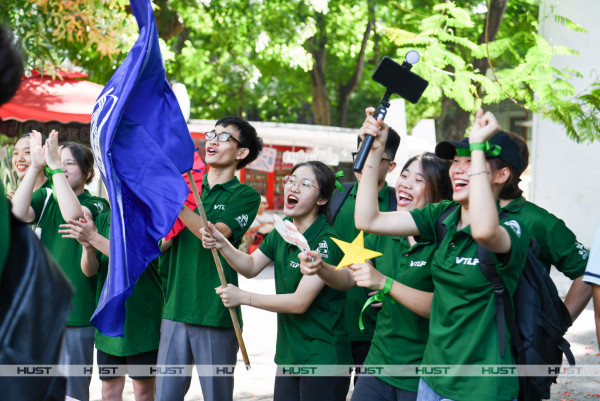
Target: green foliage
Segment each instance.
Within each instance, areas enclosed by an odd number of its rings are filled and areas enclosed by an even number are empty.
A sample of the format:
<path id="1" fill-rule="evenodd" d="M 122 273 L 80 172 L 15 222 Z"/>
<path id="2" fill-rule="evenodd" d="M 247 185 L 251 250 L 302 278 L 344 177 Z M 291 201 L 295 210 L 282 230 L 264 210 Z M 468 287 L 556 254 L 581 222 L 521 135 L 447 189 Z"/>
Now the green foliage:
<path id="1" fill-rule="evenodd" d="M 598 84 L 590 91 L 577 95 L 573 86 L 573 80 L 583 76 L 572 69 L 558 69 L 551 66 L 550 62 L 553 55 L 577 56 L 578 52 L 564 46 L 552 46 L 541 36 L 537 34 L 537 11 L 535 2 L 523 2 L 522 6 L 530 11 L 507 15 L 517 10 L 508 9 L 496 40 L 487 44 L 476 43 L 482 31 L 482 25 L 474 24 L 468 11 L 471 6 L 459 7 L 458 3 L 448 2 L 433 7 L 429 16 L 421 18 L 413 27 L 402 25 L 402 29 L 390 27 L 385 30 L 386 37 L 398 46 L 398 56 L 403 57 L 409 50 L 418 50 L 422 60 L 412 70 L 431 82 L 421 101 L 429 103 L 432 107 L 420 106 L 420 110 L 435 113 L 438 109 L 432 105 L 440 104 L 444 96 L 455 101 L 464 111 L 473 112 L 483 104 L 497 103 L 509 98 L 520 102 L 524 107 L 564 125 L 570 138 L 579 141 L 591 141 L 599 137 L 597 106 L 600 102 Z M 491 62 L 495 67 L 495 78 L 474 68 L 475 61 L 489 56 Z M 554 16 L 555 21 L 577 32 L 588 32 L 583 28 L 565 17 Z M 512 17 L 519 14 L 521 20 L 517 25 Z M 534 29 L 523 30 L 528 25 Z"/>

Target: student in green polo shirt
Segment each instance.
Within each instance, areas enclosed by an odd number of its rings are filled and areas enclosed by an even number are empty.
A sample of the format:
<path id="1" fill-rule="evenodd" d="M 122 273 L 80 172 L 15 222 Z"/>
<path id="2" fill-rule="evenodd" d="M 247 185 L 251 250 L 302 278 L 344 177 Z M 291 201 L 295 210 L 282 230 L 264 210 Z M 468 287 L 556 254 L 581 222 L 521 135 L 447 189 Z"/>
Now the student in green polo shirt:
<path id="1" fill-rule="evenodd" d="M 360 330 L 358 323 L 358 318 L 370 292 L 369 288 L 353 287 L 346 294 L 345 318 L 348 332 L 351 340 L 352 353 L 355 366 L 362 366 L 370 347 L 377 317 L 377 309 L 370 307 L 362 313 L 364 330 Z M 386 181 L 387 174 L 392 172 L 396 168 L 395 156 L 400 143 L 400 137 L 397 132 L 390 128 L 382 159 L 378 169 L 378 202 L 381 211 L 390 211 L 390 203 L 391 191 Z M 335 216 L 331 216 L 333 220 L 333 227 L 340 233 L 342 241 L 352 242 L 359 233 L 354 224 L 354 216 L 356 195 L 361 173 L 355 173 L 357 182 L 353 185 Z M 355 384 L 359 375 L 357 371 L 353 379 Z M 356 147 L 360 148 L 361 141 L 359 136 Z M 333 197 L 343 196 L 343 193 L 334 193 Z M 352 152 L 353 161 L 358 153 Z"/>
<path id="2" fill-rule="evenodd" d="M 274 261 L 276 295 L 267 295 L 245 292 L 230 283 L 225 289 L 219 286 L 216 290 L 226 307 L 233 307 L 244 304 L 277 313 L 278 328 L 275 361 L 279 367 L 275 382 L 273 401 L 297 400 L 302 401 L 324 400 L 339 401 L 346 399 L 349 377 L 343 375 L 334 377 L 290 374 L 289 365 L 350 365 L 351 361 L 350 343 L 344 326 L 343 311 L 346 294 L 328 287 L 318 276 L 303 276 L 299 269 L 300 261 L 298 248 L 287 243 L 276 230 L 272 231 L 251 255 L 241 252 L 215 230 L 211 223 L 212 238 L 203 230 L 203 245 L 207 248 L 217 248 L 229 263 L 240 273 L 249 278 L 254 277 Z M 312 256 L 334 265 L 338 264 L 343 255 L 331 238 L 339 238 L 338 234 L 327 222 L 327 204 L 335 187 L 335 176 L 327 166 L 316 160 L 295 165 L 290 175 L 284 178 L 284 212 L 306 239 L 310 247 Z"/>
<path id="3" fill-rule="evenodd" d="M 67 326 L 62 344 L 60 362 L 64 365 L 93 365 L 94 328 L 90 324 L 90 318 L 95 309 L 97 280 L 84 275 L 80 266 L 82 247 L 76 240 L 62 237 L 58 231 L 60 225 L 69 220 L 84 219 L 84 212 L 94 217 L 110 207 L 105 199 L 93 196 L 84 187 L 92 180 L 94 173 L 94 158 L 90 149 L 79 144 L 67 143 L 58 148 L 58 132 L 52 131 L 43 147 L 40 133 L 33 132 L 30 141 L 31 165 L 13 197 L 12 210 L 14 215 L 26 222 L 36 222 L 41 232 L 41 240 L 61 267 L 75 289 L 73 300 L 73 308 L 67 319 Z M 81 400 L 89 400 L 89 384 L 92 376 L 86 377 L 77 372 L 78 376 L 67 377 L 67 396 Z M 34 192 L 32 191 L 39 172 L 46 164 L 52 181 L 52 196 L 48 196 L 46 188 L 41 188 Z"/>
<path id="4" fill-rule="evenodd" d="M 236 366 L 238 345 L 230 314 L 213 290 L 220 282 L 212 252 L 202 247 L 200 229 L 202 222 L 197 212 L 184 207 L 179 216 L 186 226 L 172 241 L 165 289 L 166 299 L 164 307 L 158 358 L 158 365 L 219 365 Z M 254 189 L 239 182 L 235 172 L 255 160 L 262 148 L 262 141 L 251 124 L 239 117 L 226 117 L 217 121 L 213 131 L 206 133 L 205 160 L 210 169 L 204 176 L 201 199 L 206 214 L 222 235 L 237 245 L 255 217 L 260 203 L 260 194 Z M 228 401 L 233 399 L 233 375 L 228 375 L 199 376 L 204 400 Z M 192 379 L 188 376 L 171 376 L 159 375 L 156 380 L 156 399 L 167 401 L 183 400 Z M 228 283 L 237 284 L 237 273 L 223 260 L 224 273 Z M 238 318 L 241 324 L 241 315 L 238 307 Z"/>
<path id="5" fill-rule="evenodd" d="M 164 301 L 161 282 L 158 272 L 156 259 L 146 269 L 137 281 L 133 291 L 125 304 L 126 311 L 123 337 L 112 337 L 101 334 L 97 329 L 95 333 L 95 344 L 97 351 L 97 360 L 99 367 L 104 365 L 124 367 L 128 365 L 142 365 L 149 366 L 156 365 L 160 335 L 161 314 Z M 72 221 L 68 224 L 62 224 L 60 232 L 64 238 L 74 238 L 82 244 L 83 251 L 81 261 L 81 268 L 86 277 L 98 277 L 96 301 L 100 298 L 101 292 L 107 277 L 110 248 L 109 240 L 111 215 L 110 211 L 101 214 L 93 221 L 87 213 L 85 221 Z M 147 373 L 130 372 L 136 401 L 154 401 L 155 378 Z M 102 398 L 107 400 L 122 399 L 126 376 L 117 376 L 100 372 L 99 376 L 102 383 Z"/>
<path id="6" fill-rule="evenodd" d="M 383 255 L 372 260 L 368 263 L 337 271 L 331 266 L 307 263 L 301 265 L 302 273 L 311 275 L 316 273 L 330 286 L 343 289 L 346 284 L 369 289 L 365 284 L 373 280 L 354 282 L 353 271 L 359 276 L 389 277 L 390 279 L 419 290 L 433 292 L 433 285 L 431 273 L 431 262 L 437 247 L 435 243 L 410 236 L 406 237 L 371 235 L 365 237 L 365 248 L 380 251 Z M 369 365 L 420 365 L 429 333 L 429 319 L 418 315 L 390 298 L 385 296 L 381 310 L 378 314 L 372 343 L 364 364 Z M 451 199 L 452 189 L 448 171 L 449 163 L 431 153 L 426 153 L 410 158 L 403 167 L 395 187 L 399 210 L 409 211 L 431 203 Z M 352 401 L 415 401 L 417 394 L 419 377 L 399 377 L 384 371 L 383 375 L 360 374 L 352 395 Z M 358 318 L 354 317 L 354 322 L 358 327 Z M 364 325 L 364 312 L 361 318 Z"/>
<path id="7" fill-rule="evenodd" d="M 370 108 L 360 133 L 375 136 L 374 144 L 366 162 L 357 197 L 357 211 L 355 218 L 357 227 L 383 235 L 420 236 L 421 240 L 437 243 L 436 223 L 447 209 L 455 208 L 443 222 L 447 232 L 433 258 L 431 269 L 434 287 L 433 295 L 393 281 L 390 285 L 381 277 L 355 274 L 355 279 L 374 289 L 386 291 L 408 308 L 421 315 L 430 317 L 429 336 L 422 361 L 422 365 L 515 365 L 510 350 L 510 335 L 506 335 L 504 347 L 506 351 L 501 355 L 498 340 L 492 284 L 482 275 L 477 256 L 477 246 L 481 245 L 491 251 L 498 271 L 509 293 L 513 294 L 519 277 L 524 266 L 530 238 L 524 225 L 511 218 L 499 221 L 497 203 L 502 190 L 508 186 L 517 186 L 522 167 L 518 144 L 506 134 L 498 131 L 499 127 L 493 115 L 479 110 L 469 137 L 469 148 L 465 150 L 460 142 L 442 142 L 436 146 L 436 155 L 452 161 L 449 172 L 453 187 L 453 201 L 445 201 L 410 211 L 379 212 L 375 195 L 376 179 L 373 168 L 379 161 L 387 133 L 385 123 L 372 117 L 376 109 Z M 518 377 L 500 376 L 492 377 L 470 376 L 424 375 L 419 384 L 417 401 L 438 400 L 442 397 L 458 401 L 482 400 L 501 401 L 514 400 L 518 395 Z"/>
<path id="8" fill-rule="evenodd" d="M 544 264 L 549 272 L 552 265 L 558 270 L 573 281 L 565 299 L 565 304 L 571 315 L 573 322 L 579 316 L 589 302 L 592 295 L 592 288 L 582 280 L 587 264 L 589 253 L 563 221 L 551 213 L 524 198 L 521 190 L 517 188 L 513 193 L 500 193 L 500 204 L 504 212 L 510 216 L 515 216 L 522 224 L 526 225 L 531 235 L 537 242 L 540 249 L 540 259 Z M 511 132 L 506 133 L 520 145 L 524 171 L 527 167 L 529 162 L 529 152 L 527 144 L 523 138 Z"/>

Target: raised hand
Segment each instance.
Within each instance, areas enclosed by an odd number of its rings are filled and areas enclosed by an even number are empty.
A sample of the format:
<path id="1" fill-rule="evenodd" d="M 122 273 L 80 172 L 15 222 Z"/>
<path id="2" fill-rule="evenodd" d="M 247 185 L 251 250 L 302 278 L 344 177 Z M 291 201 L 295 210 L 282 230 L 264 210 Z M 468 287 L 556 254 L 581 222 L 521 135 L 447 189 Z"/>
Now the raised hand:
<path id="1" fill-rule="evenodd" d="M 30 135 L 30 153 L 31 163 L 30 168 L 32 167 L 37 170 L 43 169 L 46 164 L 46 159 L 44 150 L 44 146 L 42 146 L 42 138 L 41 134 L 37 131 L 33 130 Z"/>
<path id="2" fill-rule="evenodd" d="M 500 126 L 495 117 L 491 112 L 485 112 L 480 108 L 475 115 L 475 120 L 472 127 L 469 137 L 469 141 L 472 143 L 484 142 L 488 140 L 493 136 L 500 130 Z"/>
<path id="3" fill-rule="evenodd" d="M 219 294 L 224 306 L 228 308 L 237 306 L 243 304 L 244 301 L 248 301 L 249 298 L 246 292 L 241 290 L 233 284 L 228 284 L 226 288 L 220 287 L 216 287 L 216 293 Z"/>
<path id="4" fill-rule="evenodd" d="M 48 167 L 54 170 L 55 169 L 61 168 L 61 162 L 58 143 L 58 133 L 56 130 L 52 130 L 48 138 L 44 147 L 45 149 L 45 159 Z"/>
<path id="5" fill-rule="evenodd" d="M 366 135 L 370 135 L 374 137 L 373 144 L 371 148 L 373 150 L 385 147 L 387 139 L 389 128 L 383 121 L 380 117 L 377 121 L 374 116 L 376 109 L 372 107 L 365 108 L 366 117 L 364 122 L 359 131 L 359 136 L 364 142 Z"/>

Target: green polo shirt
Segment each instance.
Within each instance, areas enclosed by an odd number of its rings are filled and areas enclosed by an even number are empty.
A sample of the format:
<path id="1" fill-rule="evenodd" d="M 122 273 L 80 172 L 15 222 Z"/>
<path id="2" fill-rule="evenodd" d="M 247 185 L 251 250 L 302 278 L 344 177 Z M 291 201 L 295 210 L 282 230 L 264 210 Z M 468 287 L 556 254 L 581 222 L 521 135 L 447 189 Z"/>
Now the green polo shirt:
<path id="1" fill-rule="evenodd" d="M 112 337 L 101 334 L 97 329 L 95 332 L 95 343 L 96 349 L 111 355 L 122 357 L 134 355 L 158 349 L 160 337 L 160 331 L 162 308 L 164 303 L 162 290 L 155 259 L 137 280 L 133 291 L 125 303 L 126 311 L 124 329 L 124 337 Z M 98 282 L 96 302 L 100 297 L 107 276 L 109 257 L 96 250 L 96 256 L 100 264 L 97 276 Z M 109 239 L 111 214 L 107 212 L 99 215 L 95 221 L 99 234 Z"/>
<path id="2" fill-rule="evenodd" d="M 73 307 L 67 318 L 67 326 L 89 326 L 91 317 L 96 307 L 96 295 L 97 281 L 96 277 L 89 278 L 84 275 L 81 269 L 81 259 L 82 249 L 80 244 L 74 239 L 63 238 L 58 232 L 60 224 L 66 223 L 61 214 L 58 204 L 51 195 L 41 216 L 40 215 L 47 197 L 47 189 L 43 187 L 32 193 L 31 206 L 35 213 L 34 221 L 41 230 L 41 239 L 44 244 L 68 278 L 75 289 L 75 293 L 72 299 Z M 78 198 L 81 205 L 89 209 L 94 219 L 100 213 L 109 209 L 108 203 L 105 199 L 91 195 L 86 189 Z"/>
<path id="3" fill-rule="evenodd" d="M 502 209 L 508 215 L 515 218 L 525 226 L 530 234 L 537 242 L 540 248 L 540 259 L 549 272 L 552 264 L 566 276 L 572 279 L 582 276 L 585 272 L 589 254 L 584 245 L 577 241 L 575 234 L 569 229 L 563 221 L 544 209 L 521 197 L 514 200 Z"/>
<path id="4" fill-rule="evenodd" d="M 349 290 L 346 294 L 347 298 L 345 310 L 345 316 L 348 332 L 352 342 L 365 341 L 371 341 L 373 336 L 377 315 L 377 309 L 370 307 L 364 311 L 363 316 L 364 331 L 362 333 L 358 325 L 358 321 L 362 308 L 369 297 L 370 289 L 357 286 Z M 334 221 L 333 226 L 340 233 L 342 241 L 352 242 L 359 233 L 355 226 L 354 216 L 358 183 L 356 182 L 341 207 Z M 379 211 L 389 211 L 389 191 L 387 183 L 378 194 Z M 366 234 L 365 239 L 368 237 L 374 234 Z"/>
<path id="5" fill-rule="evenodd" d="M 2 278 L 2 273 L 4 268 L 10 244 L 10 204 L 6 197 L 5 191 L 1 181 L 0 182 L 0 282 Z"/>
<path id="6" fill-rule="evenodd" d="M 317 296 L 306 312 L 302 314 L 278 313 L 277 318 L 278 326 L 275 361 L 279 365 L 325 364 L 323 365 L 350 364 L 352 360 L 349 340 L 345 328 L 343 311 L 345 300 L 345 293 L 325 286 Z M 285 242 L 276 230 L 273 230 L 260 245 L 259 249 L 274 262 L 275 289 L 277 294 L 287 294 L 295 292 L 303 276 L 299 268 L 298 248 Z M 326 263 L 337 265 L 344 254 L 330 238 L 340 238 L 335 229 L 328 224 L 324 215 L 319 215 L 315 221 L 304 233 L 311 250 L 318 250 Z"/>
<path id="7" fill-rule="evenodd" d="M 434 283 L 434 292 L 430 320 L 430 333 L 422 363 L 426 365 L 515 365 L 510 350 L 510 335 L 506 326 L 505 352 L 504 357 L 500 357 L 497 332 L 496 314 L 491 283 L 483 276 L 477 257 L 477 244 L 471 237 L 470 226 L 456 230 L 461 211 L 459 206 L 443 222 L 448 231 L 434 256 L 431 269 Z M 514 399 L 518 394 L 518 377 L 499 376 L 495 377 L 439 376 L 424 376 L 424 380 L 431 388 L 442 396 L 457 400 L 495 400 L 502 401 Z M 494 256 L 498 271 L 509 294 L 513 295 L 520 275 L 524 266 L 530 239 L 525 227 L 510 217 L 501 221 L 511 239 L 511 251 L 506 265 L 499 263 Z M 457 203 L 445 200 L 411 212 L 423 240 L 436 242 L 436 222 L 446 209 Z"/>
<path id="8" fill-rule="evenodd" d="M 420 365 L 429 334 L 429 319 L 421 317 L 395 301 L 389 296 L 384 299 L 382 308 L 377 317 L 375 332 L 369 352 L 365 361 L 365 365 Z M 436 244 L 429 241 L 421 241 L 410 247 L 406 237 L 392 237 L 372 235 L 365 239 L 365 246 L 369 249 L 376 249 L 384 255 L 372 260 L 378 271 L 400 283 L 422 291 L 433 292 L 433 284 L 431 272 L 431 262 L 437 248 Z M 378 376 L 380 380 L 394 387 L 417 393 L 419 377 L 400 377 Z"/>
<path id="9" fill-rule="evenodd" d="M 211 250 L 203 247 L 200 239 L 193 234 L 188 228 L 184 228 L 173 240 L 170 255 L 166 291 L 167 297 L 163 312 L 163 318 L 184 323 L 217 327 L 234 328 L 230 314 L 216 293 L 215 288 L 221 285 Z M 230 240 L 236 248 L 250 224 L 254 219 L 260 204 L 260 195 L 255 189 L 240 183 L 236 177 L 223 184 L 218 184 L 210 188 L 207 179 L 209 175 L 205 175 L 203 185 L 201 198 L 208 220 L 214 224 L 220 222 L 225 224 L 231 229 L 233 236 Z M 238 286 L 237 272 L 233 270 L 224 258 L 219 254 L 227 282 Z M 236 307 L 236 311 L 241 324 L 240 308 Z"/>

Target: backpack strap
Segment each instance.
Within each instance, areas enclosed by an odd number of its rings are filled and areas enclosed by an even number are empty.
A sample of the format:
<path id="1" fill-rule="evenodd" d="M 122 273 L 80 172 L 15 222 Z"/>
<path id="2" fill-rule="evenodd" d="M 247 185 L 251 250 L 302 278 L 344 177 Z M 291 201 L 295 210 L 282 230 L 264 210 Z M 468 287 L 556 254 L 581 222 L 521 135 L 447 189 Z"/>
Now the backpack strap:
<path id="1" fill-rule="evenodd" d="M 395 191 L 395 187 L 391 186 L 388 186 L 389 198 L 389 211 L 396 211 L 397 209 L 397 201 Z"/>
<path id="2" fill-rule="evenodd" d="M 337 215 L 346 199 L 349 195 L 351 191 L 354 184 L 353 182 L 345 182 L 341 184 L 343 185 L 344 191 L 340 193 L 340 192 L 335 189 L 330 202 L 329 201 L 329 206 L 328 210 L 330 221 L 334 222 Z"/>
<path id="3" fill-rule="evenodd" d="M 481 270 L 483 274 L 492 284 L 494 295 L 494 300 L 496 312 L 496 318 L 500 356 L 504 356 L 505 348 L 505 321 L 509 331 L 517 349 L 520 350 L 522 346 L 522 342 L 510 304 L 508 295 L 501 277 L 498 272 L 492 257 L 492 253 L 478 243 L 477 248 L 477 253 Z M 499 216 L 500 220 L 507 217 L 503 212 Z"/>
<path id="4" fill-rule="evenodd" d="M 442 214 L 439 218 L 436 223 L 436 227 L 437 247 L 439 248 L 440 245 L 442 241 L 447 233 L 447 229 L 443 222 L 458 206 L 459 205 L 456 205 L 449 208 L 445 211 Z"/>

